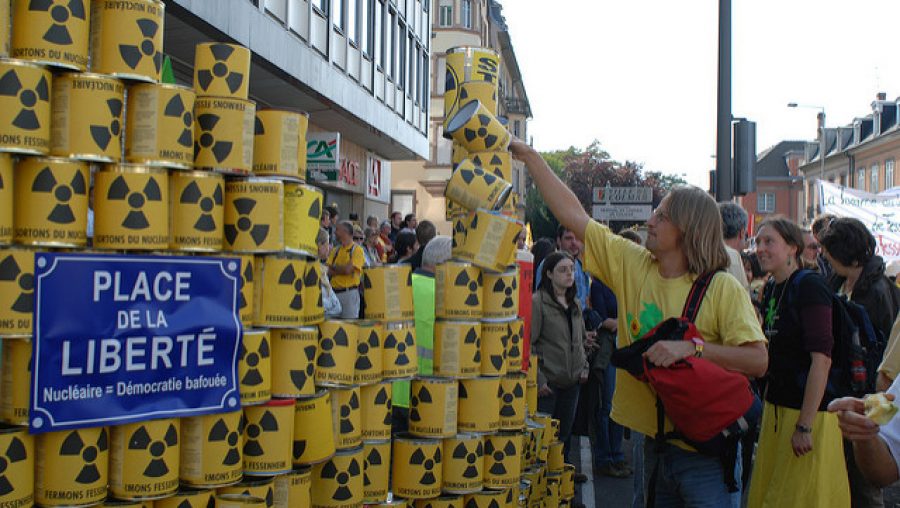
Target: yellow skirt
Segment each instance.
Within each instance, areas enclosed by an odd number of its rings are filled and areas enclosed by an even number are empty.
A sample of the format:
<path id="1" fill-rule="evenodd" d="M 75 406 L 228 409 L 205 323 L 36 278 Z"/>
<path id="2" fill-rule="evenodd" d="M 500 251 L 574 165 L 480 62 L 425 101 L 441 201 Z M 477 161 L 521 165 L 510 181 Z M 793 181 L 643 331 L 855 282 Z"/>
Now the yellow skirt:
<path id="1" fill-rule="evenodd" d="M 813 424 L 813 450 L 802 457 L 796 457 L 792 451 L 791 439 L 800 414 L 799 410 L 777 406 L 765 402 L 759 438 L 749 490 L 748 508 L 845 507 L 850 507 L 850 492 L 843 450 L 843 443 L 836 415 L 825 412 L 818 412 Z"/>

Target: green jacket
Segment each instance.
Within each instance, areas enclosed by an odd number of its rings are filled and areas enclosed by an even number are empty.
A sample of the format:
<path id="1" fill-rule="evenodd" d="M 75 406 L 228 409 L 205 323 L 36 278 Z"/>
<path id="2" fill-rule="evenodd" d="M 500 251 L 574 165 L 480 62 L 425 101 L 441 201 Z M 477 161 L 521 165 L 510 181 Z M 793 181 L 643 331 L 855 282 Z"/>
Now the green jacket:
<path id="1" fill-rule="evenodd" d="M 577 384 L 582 373 L 587 371 L 588 366 L 584 349 L 585 331 L 582 313 L 579 305 L 571 305 L 568 310 L 563 308 L 556 299 L 541 288 L 532 295 L 531 352 L 540 356 L 538 376 L 539 387 L 548 382 L 552 386 L 564 388 Z"/>
<path id="2" fill-rule="evenodd" d="M 420 269 L 412 274 L 412 285 L 415 316 L 415 327 L 418 362 L 418 375 L 423 376 L 431 376 L 433 372 L 433 335 L 435 316 L 435 284 L 434 275 Z M 410 381 L 398 381 L 393 384 L 393 405 L 403 407 L 409 407 L 410 389 Z"/>

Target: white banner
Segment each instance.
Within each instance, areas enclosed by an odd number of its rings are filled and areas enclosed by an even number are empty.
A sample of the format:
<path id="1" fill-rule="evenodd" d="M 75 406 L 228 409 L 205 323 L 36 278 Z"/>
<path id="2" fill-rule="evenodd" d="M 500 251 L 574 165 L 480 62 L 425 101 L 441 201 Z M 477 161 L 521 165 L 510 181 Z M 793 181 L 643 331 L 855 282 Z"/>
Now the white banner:
<path id="1" fill-rule="evenodd" d="M 858 219 L 866 225 L 875 238 L 877 243 L 876 254 L 884 258 L 886 263 L 895 262 L 900 262 L 900 188 L 895 187 L 879 194 L 874 194 L 863 191 L 840 186 L 826 181 L 817 180 L 818 189 L 822 212 L 832 214 L 839 217 L 850 217 Z"/>

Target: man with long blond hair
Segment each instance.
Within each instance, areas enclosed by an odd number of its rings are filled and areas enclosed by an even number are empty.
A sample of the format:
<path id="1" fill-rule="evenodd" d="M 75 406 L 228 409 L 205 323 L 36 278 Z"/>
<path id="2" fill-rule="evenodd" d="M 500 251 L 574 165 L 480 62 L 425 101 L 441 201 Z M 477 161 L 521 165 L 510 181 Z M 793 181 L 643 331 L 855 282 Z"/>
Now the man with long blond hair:
<path id="1" fill-rule="evenodd" d="M 646 248 L 612 233 L 608 228 L 590 218 L 573 192 L 560 180 L 536 151 L 525 143 L 516 140 L 509 146 L 514 156 L 524 162 L 544 200 L 561 224 L 575 232 L 584 243 L 584 268 L 613 290 L 618 300 L 618 346 L 623 347 L 639 339 L 666 318 L 679 316 L 693 282 L 700 274 L 725 269 L 729 261 L 724 248 L 721 218 L 716 204 L 707 193 L 696 187 L 676 187 L 665 196 L 647 223 Z M 657 434 L 656 399 L 649 386 L 624 372 L 618 372 L 611 418 L 619 423 L 646 435 L 644 456 L 648 470 L 658 467 L 654 489 L 658 506 L 732 506 L 741 493 L 730 493 L 725 483 L 725 472 L 718 458 L 702 455 L 680 441 L 658 444 L 651 438 Z M 693 341 L 659 341 L 645 352 L 646 360 L 664 368 L 690 356 L 700 356 L 727 369 L 755 377 L 765 374 L 768 360 L 764 336 L 754 313 L 749 295 L 733 277 L 723 273 L 714 275 L 695 322 L 704 340 Z M 671 421 L 665 420 L 666 431 L 672 431 Z M 651 486 L 645 480 L 645 491 Z M 735 471 L 738 483 L 741 474 Z"/>

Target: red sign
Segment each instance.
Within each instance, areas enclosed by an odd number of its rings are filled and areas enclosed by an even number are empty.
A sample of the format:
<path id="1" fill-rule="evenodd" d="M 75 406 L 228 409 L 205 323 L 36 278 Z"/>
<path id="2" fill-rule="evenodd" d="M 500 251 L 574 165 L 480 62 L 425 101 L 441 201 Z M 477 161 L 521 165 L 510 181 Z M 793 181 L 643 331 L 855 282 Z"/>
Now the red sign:
<path id="1" fill-rule="evenodd" d="M 382 187 L 382 161 L 376 158 L 372 158 L 371 165 L 371 169 L 368 175 L 367 190 L 368 197 L 377 198 L 381 197 Z"/>
<path id="2" fill-rule="evenodd" d="M 349 160 L 342 157 L 338 177 L 338 181 L 346 183 L 352 186 L 357 186 L 359 182 L 359 162 Z"/>
<path id="3" fill-rule="evenodd" d="M 532 313 L 532 295 L 534 268 L 533 258 L 530 260 L 520 258 L 517 262 L 519 269 L 519 317 L 523 319 L 524 323 L 524 331 L 522 357 L 522 370 L 527 371 L 530 359 L 530 345 Z"/>

